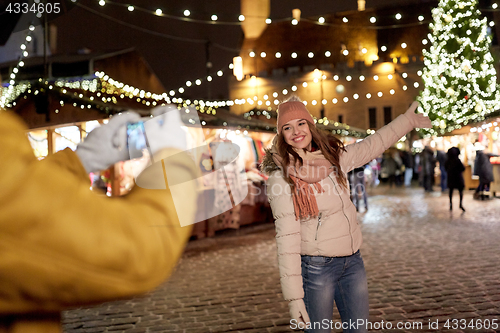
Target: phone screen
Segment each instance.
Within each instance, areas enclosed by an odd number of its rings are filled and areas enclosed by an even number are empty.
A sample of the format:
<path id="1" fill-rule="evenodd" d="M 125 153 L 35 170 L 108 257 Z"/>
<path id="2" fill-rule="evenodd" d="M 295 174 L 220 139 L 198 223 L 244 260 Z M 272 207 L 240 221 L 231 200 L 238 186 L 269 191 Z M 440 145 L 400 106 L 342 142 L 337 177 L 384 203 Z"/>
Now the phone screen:
<path id="1" fill-rule="evenodd" d="M 143 149 L 147 149 L 147 144 L 146 140 L 144 123 L 141 121 L 134 123 L 127 123 L 127 143 L 130 156 L 131 159 L 143 157 Z"/>

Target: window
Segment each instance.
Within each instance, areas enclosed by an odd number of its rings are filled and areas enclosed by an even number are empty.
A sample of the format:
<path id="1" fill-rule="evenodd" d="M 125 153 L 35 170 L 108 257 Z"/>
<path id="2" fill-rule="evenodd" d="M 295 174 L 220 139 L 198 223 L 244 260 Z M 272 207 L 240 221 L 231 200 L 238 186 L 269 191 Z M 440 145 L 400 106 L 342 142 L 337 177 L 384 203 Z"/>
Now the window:
<path id="1" fill-rule="evenodd" d="M 338 115 L 338 121 L 339 123 L 343 123 L 344 122 L 343 119 L 343 115 Z"/>
<path id="2" fill-rule="evenodd" d="M 384 124 L 386 125 L 392 121 L 392 107 L 388 106 L 389 107 L 384 107 Z"/>
<path id="3" fill-rule="evenodd" d="M 368 109 L 369 113 L 369 126 L 367 127 L 374 129 L 372 128 L 377 128 L 376 112 L 376 108 L 370 108 Z"/>

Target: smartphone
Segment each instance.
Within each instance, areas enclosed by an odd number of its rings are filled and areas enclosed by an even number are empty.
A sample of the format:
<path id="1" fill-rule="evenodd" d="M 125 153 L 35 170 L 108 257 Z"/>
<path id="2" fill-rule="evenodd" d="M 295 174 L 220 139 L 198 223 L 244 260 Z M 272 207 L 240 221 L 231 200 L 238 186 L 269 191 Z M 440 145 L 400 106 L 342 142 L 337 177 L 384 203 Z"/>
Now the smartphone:
<path id="1" fill-rule="evenodd" d="M 139 158 L 143 156 L 143 150 L 147 148 L 147 139 L 145 133 L 144 122 L 142 121 L 132 123 L 127 123 L 127 145 L 131 159 Z"/>

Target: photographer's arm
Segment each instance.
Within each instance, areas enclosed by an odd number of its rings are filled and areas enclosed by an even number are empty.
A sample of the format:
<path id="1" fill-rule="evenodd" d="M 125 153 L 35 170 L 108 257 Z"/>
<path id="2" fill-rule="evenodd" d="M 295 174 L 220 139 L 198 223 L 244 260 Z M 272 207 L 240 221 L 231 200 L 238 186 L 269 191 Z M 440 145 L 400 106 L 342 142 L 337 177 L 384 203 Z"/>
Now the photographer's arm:
<path id="1" fill-rule="evenodd" d="M 191 227 L 180 227 L 170 190 L 148 190 L 136 187 L 125 197 L 109 198 L 90 192 L 88 176 L 77 155 L 69 149 L 58 153 L 41 162 L 37 161 L 23 133 L 24 128 L 20 120 L 6 113 L 0 116 L 0 181 L 2 188 L 0 195 L 0 230 L 2 237 L 0 244 L 0 291 L 0 313 L 10 313 L 34 311 L 58 311 L 71 306 L 106 301 L 149 291 L 167 278 L 181 254 L 191 231 Z M 185 178 L 197 177 L 193 160 L 180 155 L 176 158 L 165 160 L 169 168 Z M 194 186 L 186 184 L 183 210 L 194 213 L 196 196 Z M 170 155 L 177 150 L 165 149 L 163 153 Z"/>

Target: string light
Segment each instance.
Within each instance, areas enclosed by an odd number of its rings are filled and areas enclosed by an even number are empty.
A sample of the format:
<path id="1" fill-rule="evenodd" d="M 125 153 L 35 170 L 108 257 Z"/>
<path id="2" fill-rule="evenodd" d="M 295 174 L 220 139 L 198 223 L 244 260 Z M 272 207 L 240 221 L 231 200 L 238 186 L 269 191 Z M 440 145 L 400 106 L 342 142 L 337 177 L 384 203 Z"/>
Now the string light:
<path id="1" fill-rule="evenodd" d="M 32 40 L 31 34 L 35 31 L 35 25 L 30 25 L 24 41 L 20 46 L 20 49 L 23 50 L 22 55 L 19 60 L 16 66 L 14 66 L 9 76 L 10 79 L 6 88 L 2 87 L 0 97 L 0 108 L 10 107 L 10 102 L 16 99 L 19 95 L 23 93 L 28 89 L 28 85 L 24 84 L 18 85 L 17 87 L 15 86 L 17 74 L 19 73 L 19 69 L 24 66 L 24 62 L 25 61 L 21 60 L 29 55 L 26 50 L 27 46 Z"/>
<path id="2" fill-rule="evenodd" d="M 107 5 L 126 6 L 130 12 L 131 11 L 138 10 L 144 13 L 150 13 L 157 16 L 191 22 L 211 24 L 240 25 L 245 21 L 244 15 L 240 15 L 233 21 L 223 21 L 219 20 L 219 16 L 216 14 L 212 14 L 208 19 L 195 19 L 191 18 L 191 11 L 187 9 L 183 11 L 183 16 L 179 16 L 171 13 L 169 15 L 160 9 L 156 9 L 152 10 L 134 5 L 129 5 L 115 1 L 109 0 L 98 0 L 98 5 L 103 6 Z M 400 27 L 392 24 L 385 26 L 374 26 L 373 24 L 377 22 L 377 18 L 375 16 L 371 16 L 367 21 L 371 24 L 364 26 L 359 25 L 355 26 L 351 26 L 352 29 L 361 29 L 365 28 L 374 29 L 380 29 L 397 28 Z M 325 17 L 321 16 L 316 20 L 309 20 L 306 18 L 301 18 L 305 21 L 324 26 L 340 26 L 333 23 L 327 23 Z M 282 18 L 278 19 L 266 18 L 265 23 L 269 25 L 274 21 L 279 22 L 288 21 L 295 25 L 299 22 L 297 19 L 293 19 L 288 17 L 289 18 Z M 424 17 L 425 16 L 419 15 L 418 18 L 419 23 L 423 23 Z M 342 17 L 342 23 L 348 23 L 349 21 L 348 17 Z M 402 16 L 399 12 L 395 17 L 396 20 L 400 20 Z M 83 8 L 86 8 L 82 5 L 79 5 Z M 71 1 L 76 2 L 76 0 Z"/>
<path id="3" fill-rule="evenodd" d="M 182 98 L 170 100 L 170 97 L 175 95 L 175 91 L 171 90 L 169 96 L 165 93 L 160 95 L 145 91 L 126 84 L 122 83 L 111 78 L 103 72 L 96 72 L 95 76 L 102 80 L 92 79 L 70 81 L 58 80 L 53 84 L 58 87 L 73 89 L 82 89 L 91 92 L 97 92 L 97 97 L 101 97 L 101 93 L 112 94 L 117 96 L 121 99 L 129 98 L 148 106 L 163 103 L 182 103 Z M 231 103 L 234 105 L 240 105 L 245 103 L 245 99 L 235 100 L 231 101 L 227 101 L 226 105 Z M 102 97 L 104 103 L 112 103 L 116 104 L 117 97 L 108 98 Z M 26 86 L 22 86 L 17 89 L 19 95 L 26 90 Z M 289 89 L 295 92 L 298 90 L 296 85 L 292 85 Z M 324 99 L 320 102 L 324 105 L 328 104 L 328 99 Z M 288 94 L 288 89 L 283 89 L 282 93 L 284 96 Z M 344 79 L 347 81 L 352 80 L 351 76 L 347 75 Z M 336 73 L 333 77 L 334 80 L 339 80 L 340 78 Z M 352 96 L 355 100 L 359 98 L 359 93 Z M 190 87 L 192 85 L 191 80 L 185 83 Z M 197 78 L 196 85 L 201 84 L 201 80 Z M 277 98 L 278 93 L 274 92 L 272 97 Z M 185 92 L 182 87 L 177 90 L 180 92 Z M 348 102 L 350 98 L 343 98 L 344 102 Z M 302 82 L 304 87 L 308 86 L 307 82 Z M 327 79 L 327 75 L 322 75 L 323 80 Z M 370 98 L 372 94 L 368 93 L 365 97 Z M 275 105 L 279 104 L 279 100 L 274 101 Z M 337 103 L 337 99 L 333 99 L 332 103 Z M 211 105 L 216 102 L 205 102 Z M 144 100 L 146 99 L 152 99 L 152 102 Z M 257 100 L 257 96 L 254 96 L 254 100 Z M 403 91 L 407 86 L 403 86 Z M 390 92 L 391 96 L 395 92 Z M 388 78 L 393 74 L 389 74 Z M 344 92 L 343 88 L 340 92 Z"/>

